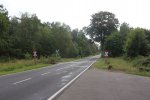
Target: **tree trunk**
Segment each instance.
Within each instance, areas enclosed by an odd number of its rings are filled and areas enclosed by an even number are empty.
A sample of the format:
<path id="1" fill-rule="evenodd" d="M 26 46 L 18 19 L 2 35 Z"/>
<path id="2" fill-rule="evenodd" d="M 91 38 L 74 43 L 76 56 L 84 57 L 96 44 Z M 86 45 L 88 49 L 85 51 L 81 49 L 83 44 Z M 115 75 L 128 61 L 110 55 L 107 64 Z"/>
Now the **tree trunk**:
<path id="1" fill-rule="evenodd" d="M 104 41 L 101 41 L 101 49 L 102 59 L 104 56 Z"/>

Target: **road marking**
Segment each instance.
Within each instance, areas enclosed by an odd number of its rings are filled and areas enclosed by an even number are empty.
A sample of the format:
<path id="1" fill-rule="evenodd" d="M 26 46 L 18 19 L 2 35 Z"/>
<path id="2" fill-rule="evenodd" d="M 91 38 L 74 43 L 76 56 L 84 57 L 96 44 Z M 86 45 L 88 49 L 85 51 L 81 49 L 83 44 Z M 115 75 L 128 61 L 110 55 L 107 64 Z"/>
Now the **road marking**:
<path id="1" fill-rule="evenodd" d="M 18 82 L 12 83 L 15 85 L 21 83 L 25 81 L 27 81 L 33 78 L 28 78 L 20 81 L 16 81 Z"/>
<path id="2" fill-rule="evenodd" d="M 81 68 L 84 68 L 88 66 L 73 66 L 79 68 L 77 67 Z"/>
<path id="3" fill-rule="evenodd" d="M 98 60 L 93 61 L 85 70 L 84 70 L 74 78 L 63 87 L 50 97 L 46 100 L 53 100 L 53 99 L 57 97 L 55 96 L 57 96 L 61 93 L 70 85 L 78 78 L 87 70 L 92 66 L 92 64 L 96 62 Z"/>
<path id="4" fill-rule="evenodd" d="M 70 68 L 72 67 L 66 66 L 68 67 L 64 67 L 57 69 L 55 70 L 58 71 Z"/>
<path id="5" fill-rule="evenodd" d="M 66 62 L 68 63 L 72 63 L 77 64 L 75 63 L 79 64 L 77 63 L 83 63 L 92 62 L 94 61 L 75 61 L 73 62 Z"/>
<path id="6" fill-rule="evenodd" d="M 60 68 L 58 69 L 55 70 L 58 71 L 62 69 L 63 68 Z"/>
<path id="7" fill-rule="evenodd" d="M 47 72 L 40 75 L 45 75 L 50 73 L 52 72 Z"/>

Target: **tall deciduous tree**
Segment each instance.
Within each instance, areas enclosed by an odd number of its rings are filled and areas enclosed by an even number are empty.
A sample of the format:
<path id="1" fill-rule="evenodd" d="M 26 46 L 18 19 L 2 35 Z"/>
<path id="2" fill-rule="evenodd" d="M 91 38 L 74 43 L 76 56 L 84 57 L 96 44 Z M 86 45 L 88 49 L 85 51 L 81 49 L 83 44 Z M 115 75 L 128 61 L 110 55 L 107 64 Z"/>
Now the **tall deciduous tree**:
<path id="1" fill-rule="evenodd" d="M 31 15 L 27 13 L 22 14 L 21 17 L 12 17 L 9 21 L 8 13 L 6 9 L 1 5 L 0 6 L 0 60 L 4 58 L 3 57 L 7 59 L 7 58 L 11 57 L 20 58 L 26 58 L 29 54 L 32 55 L 32 50 L 36 50 L 37 52 L 38 57 L 40 57 L 39 55 L 48 57 L 56 53 L 56 50 L 59 50 L 60 55 L 63 57 L 74 57 L 79 56 L 79 51 L 81 56 L 86 56 L 96 52 L 97 51 L 97 47 L 94 42 L 90 41 L 89 40 L 85 35 L 86 34 L 82 31 L 78 31 L 78 29 L 71 31 L 70 27 L 67 25 L 59 23 L 54 23 L 45 22 L 47 23 L 42 23 L 38 17 L 34 14 Z"/>
<path id="2" fill-rule="evenodd" d="M 146 29 L 143 29 L 145 33 L 146 37 L 146 39 L 148 42 L 148 53 L 150 56 L 150 30 Z"/>
<path id="3" fill-rule="evenodd" d="M 4 5 L 0 5 L 0 34 L 1 34 L 5 31 L 7 31 L 9 24 L 8 11 L 2 6 Z"/>
<path id="4" fill-rule="evenodd" d="M 8 11 L 2 6 L 4 5 L 0 5 L 0 56 L 5 55 L 9 55 L 7 52 L 7 51 L 9 47 L 8 38 L 9 40 L 8 35 L 9 37 L 7 30 L 8 32 L 9 24 Z"/>
<path id="5" fill-rule="evenodd" d="M 124 23 L 121 24 L 120 28 L 120 32 L 119 32 L 121 35 L 123 39 L 124 41 L 127 35 L 130 31 L 131 30 L 129 26 L 129 24 L 128 24 L 124 22 Z"/>
<path id="6" fill-rule="evenodd" d="M 114 31 L 116 31 L 119 25 L 119 22 L 117 18 L 116 19 L 114 14 L 109 12 L 102 11 L 97 13 L 96 13 L 92 15 L 91 23 L 88 27 L 87 30 L 87 34 L 90 35 L 90 36 L 94 41 L 102 43 L 101 44 L 101 49 L 103 52 L 104 47 L 103 49 L 104 46 L 105 38 L 108 34 L 109 35 Z"/>

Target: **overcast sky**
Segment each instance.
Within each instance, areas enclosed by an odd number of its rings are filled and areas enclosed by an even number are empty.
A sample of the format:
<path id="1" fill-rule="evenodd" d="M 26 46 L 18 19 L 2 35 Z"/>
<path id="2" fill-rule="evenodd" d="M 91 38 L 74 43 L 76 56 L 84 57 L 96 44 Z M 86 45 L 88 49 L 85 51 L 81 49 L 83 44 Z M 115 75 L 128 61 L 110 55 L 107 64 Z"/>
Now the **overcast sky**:
<path id="1" fill-rule="evenodd" d="M 63 22 L 71 27 L 72 29 L 77 28 L 82 29 L 82 27 L 87 26 L 90 24 L 91 15 L 100 11 L 108 11 L 114 13 L 119 20 L 120 23 L 125 22 L 127 22 L 130 26 L 135 27 L 140 27 L 150 29 L 150 0 L 0 0 L 0 4 L 3 4 L 6 9 L 8 10 L 9 14 L 9 16 L 14 16 L 14 15 L 18 17 L 22 14 L 20 13 L 28 12 L 31 14 L 36 14 L 41 21 L 44 22 L 49 22 L 56 21 Z"/>

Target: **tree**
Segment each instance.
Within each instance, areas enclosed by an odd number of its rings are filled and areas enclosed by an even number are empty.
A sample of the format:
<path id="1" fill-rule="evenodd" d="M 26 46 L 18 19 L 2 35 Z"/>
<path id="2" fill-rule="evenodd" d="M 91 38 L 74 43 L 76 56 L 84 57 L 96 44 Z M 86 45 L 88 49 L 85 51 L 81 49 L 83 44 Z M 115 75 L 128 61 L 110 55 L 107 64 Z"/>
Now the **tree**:
<path id="1" fill-rule="evenodd" d="M 8 51 L 9 49 L 9 53 L 10 57 L 14 57 L 18 58 L 20 54 L 19 55 L 20 49 L 21 48 L 17 48 L 18 46 L 18 41 L 17 43 L 18 35 L 16 34 L 18 29 L 19 23 L 19 21 L 17 17 L 12 17 L 10 20 L 9 33 L 8 31 L 9 37 L 9 46 L 10 44 Z"/>
<path id="2" fill-rule="evenodd" d="M 47 24 L 42 24 L 44 25 L 40 26 L 39 34 L 40 34 L 39 44 L 37 48 L 39 57 L 40 55 L 44 56 L 48 56 L 52 55 L 55 51 L 54 46 L 56 44 L 52 44 L 53 42 L 53 37 L 54 37 L 51 30 L 50 26 Z"/>
<path id="3" fill-rule="evenodd" d="M 148 44 L 147 46 L 148 43 L 146 39 L 146 36 L 143 29 L 137 28 L 133 30 L 128 34 L 127 39 L 125 43 L 125 51 L 127 55 L 127 56 L 131 57 L 135 57 L 139 55 L 146 56 L 148 52 Z"/>
<path id="4" fill-rule="evenodd" d="M 114 31 L 116 31 L 119 24 L 119 22 L 117 18 L 115 18 L 115 15 L 113 13 L 101 11 L 101 12 L 96 13 L 92 15 L 91 23 L 88 27 L 87 29 L 87 33 L 94 41 L 102 43 L 101 44 L 101 49 L 103 52 L 104 48 L 105 37 L 109 35 Z"/>
<path id="5" fill-rule="evenodd" d="M 8 33 L 9 23 L 8 11 L 2 6 L 4 5 L 0 5 L 0 56 L 9 55 L 8 51 L 9 45 L 9 37 Z"/>
<path id="6" fill-rule="evenodd" d="M 105 47 L 106 50 L 110 51 L 111 56 L 116 57 L 116 56 L 120 56 L 123 52 L 123 41 L 120 34 L 118 32 L 114 32 L 106 38 Z"/>
<path id="7" fill-rule="evenodd" d="M 18 38 L 16 42 L 17 42 L 18 46 L 17 44 L 17 48 L 20 48 L 21 49 L 22 57 L 23 57 L 25 53 L 32 53 L 33 48 L 34 49 L 37 49 L 39 46 L 40 34 L 42 33 L 39 33 L 40 31 L 41 22 L 40 21 L 36 15 L 29 15 L 28 13 L 24 13 L 19 20 L 20 20 L 16 34 Z"/>
<path id="8" fill-rule="evenodd" d="M 148 53 L 150 56 L 150 30 L 146 29 L 143 29 L 145 33 L 146 37 L 146 39 L 148 42 Z"/>
<path id="9" fill-rule="evenodd" d="M 120 28 L 120 32 L 119 32 L 121 35 L 123 39 L 124 41 L 127 35 L 130 31 L 130 29 L 129 24 L 128 24 L 124 22 L 124 23 L 121 24 Z"/>
<path id="10" fill-rule="evenodd" d="M 95 41 L 91 41 L 93 40 L 87 38 L 86 35 L 85 29 L 80 30 L 76 29 L 71 32 L 72 36 L 72 40 L 74 44 L 75 49 L 76 47 L 76 52 L 77 52 L 79 56 L 83 57 L 84 56 L 88 56 L 88 55 L 96 53 L 98 51 L 97 46 L 94 42 Z"/>
<path id="11" fill-rule="evenodd" d="M 61 23 L 55 22 L 57 23 L 52 23 L 51 26 L 51 30 L 53 35 L 53 39 L 52 37 L 53 41 L 52 41 L 53 47 L 56 49 L 53 51 L 58 50 L 60 51 L 60 55 L 63 57 L 68 57 L 70 56 L 73 49 L 73 44 L 71 36 L 71 31 L 69 27 L 70 26 L 64 25 L 66 24 L 61 25 Z"/>
<path id="12" fill-rule="evenodd" d="M 6 31 L 7 31 L 7 30 L 9 26 L 9 22 L 8 11 L 2 6 L 4 5 L 0 5 L 0 34 L 1 34 Z"/>
<path id="13" fill-rule="evenodd" d="M 27 13 L 22 14 L 21 17 L 11 17 L 9 20 L 8 14 L 8 10 L 4 9 L 2 5 L 0 5 L 0 58 L 5 57 L 6 59 L 11 57 L 12 58 L 24 58 L 28 55 L 30 54 L 31 55 L 33 50 L 36 50 L 38 55 L 45 56 L 47 57 L 52 55 L 57 52 L 55 51 L 59 49 L 59 52 L 62 57 L 74 57 L 78 56 L 80 51 L 82 56 L 86 56 L 96 52 L 96 45 L 88 39 L 83 31 L 78 31 L 78 29 L 71 31 L 70 27 L 68 25 L 57 22 L 49 23 L 50 22 L 42 23 L 41 22 L 39 18 L 34 14 L 31 15 Z"/>

